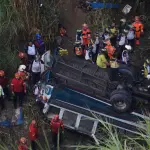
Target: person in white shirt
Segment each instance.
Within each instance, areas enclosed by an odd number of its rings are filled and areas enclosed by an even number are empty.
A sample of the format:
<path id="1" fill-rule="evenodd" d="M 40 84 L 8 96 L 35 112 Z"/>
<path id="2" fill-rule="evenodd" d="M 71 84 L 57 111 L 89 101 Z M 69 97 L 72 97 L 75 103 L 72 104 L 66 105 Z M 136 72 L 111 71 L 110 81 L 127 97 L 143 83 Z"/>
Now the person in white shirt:
<path id="1" fill-rule="evenodd" d="M 31 67 L 32 77 L 32 82 L 34 86 L 40 79 L 41 71 L 41 64 L 43 63 L 40 58 L 39 56 L 36 56 L 33 62 Z"/>
<path id="2" fill-rule="evenodd" d="M 135 41 L 135 31 L 133 27 L 131 27 L 127 35 L 128 44 L 133 48 L 131 49 L 134 49 Z"/>
<path id="3" fill-rule="evenodd" d="M 120 59 L 123 51 L 125 47 L 125 45 L 127 42 L 127 38 L 125 32 L 123 32 L 120 34 L 119 35 L 117 38 L 118 54 L 118 59 Z"/>
<path id="4" fill-rule="evenodd" d="M 4 94 L 2 86 L 0 84 L 0 102 L 1 110 L 5 109 L 4 108 Z"/>
<path id="5" fill-rule="evenodd" d="M 33 41 L 29 41 L 28 43 L 28 47 L 27 52 L 29 61 L 32 62 L 34 59 L 36 54 L 36 50 L 35 45 L 31 42 Z"/>

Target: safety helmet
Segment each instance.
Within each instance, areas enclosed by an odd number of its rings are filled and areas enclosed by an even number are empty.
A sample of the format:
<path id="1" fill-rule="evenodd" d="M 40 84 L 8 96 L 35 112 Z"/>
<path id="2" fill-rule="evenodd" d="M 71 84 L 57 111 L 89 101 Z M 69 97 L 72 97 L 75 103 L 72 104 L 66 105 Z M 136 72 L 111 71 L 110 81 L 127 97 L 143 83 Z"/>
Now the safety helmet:
<path id="1" fill-rule="evenodd" d="M 88 34 L 87 37 L 88 38 L 90 39 L 91 38 L 91 34 Z"/>
<path id="2" fill-rule="evenodd" d="M 125 45 L 125 48 L 128 50 L 132 50 L 132 47 L 129 45 Z"/>
<path id="3" fill-rule="evenodd" d="M 119 20 L 124 23 L 127 21 L 125 20 L 127 19 L 123 18 Z"/>
<path id="4" fill-rule="evenodd" d="M 22 144 L 26 144 L 27 140 L 25 137 L 21 137 L 20 140 L 21 145 Z"/>
<path id="5" fill-rule="evenodd" d="M 135 16 L 135 21 L 139 21 L 140 20 L 139 16 Z"/>
<path id="6" fill-rule="evenodd" d="M 2 70 L 0 70 L 0 77 L 4 77 L 5 76 L 5 72 Z"/>
<path id="7" fill-rule="evenodd" d="M 24 58 L 25 56 L 25 54 L 23 52 L 19 52 L 19 56 L 18 54 L 19 58 Z"/>
<path id="8" fill-rule="evenodd" d="M 18 72 L 16 73 L 15 74 L 15 78 L 20 78 L 20 74 Z"/>
<path id="9" fill-rule="evenodd" d="M 100 50 L 104 52 L 108 50 L 105 48 Z"/>
<path id="10" fill-rule="evenodd" d="M 36 125 L 36 121 L 34 120 L 32 120 L 31 123 L 34 127 Z"/>
<path id="11" fill-rule="evenodd" d="M 25 65 L 20 65 L 18 71 L 23 71 L 27 68 L 26 67 Z"/>
<path id="12" fill-rule="evenodd" d="M 54 117 L 54 121 L 58 121 L 59 119 L 59 115 L 57 113 Z"/>
<path id="13" fill-rule="evenodd" d="M 111 43 L 109 39 L 106 39 L 104 43 L 108 45 L 111 45 Z"/>
<path id="14" fill-rule="evenodd" d="M 41 35 L 40 34 L 36 34 L 36 39 L 40 39 L 41 37 Z"/>
<path id="15" fill-rule="evenodd" d="M 89 26 L 85 23 L 81 26 L 83 27 L 87 27 Z"/>

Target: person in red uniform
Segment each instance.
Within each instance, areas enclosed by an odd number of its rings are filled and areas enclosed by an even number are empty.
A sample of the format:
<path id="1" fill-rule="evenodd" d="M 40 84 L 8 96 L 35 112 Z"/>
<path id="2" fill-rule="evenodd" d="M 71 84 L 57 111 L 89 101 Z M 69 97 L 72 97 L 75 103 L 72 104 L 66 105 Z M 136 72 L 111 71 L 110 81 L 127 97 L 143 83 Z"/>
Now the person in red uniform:
<path id="1" fill-rule="evenodd" d="M 28 146 L 27 145 L 27 139 L 24 137 L 22 137 L 19 142 L 18 149 L 19 150 L 29 150 Z"/>
<path id="2" fill-rule="evenodd" d="M 0 70 L 0 85 L 2 86 L 5 96 L 9 96 L 8 93 L 9 95 L 7 84 L 8 86 L 8 80 L 5 76 L 5 72 L 2 70 Z"/>
<path id="3" fill-rule="evenodd" d="M 89 28 L 88 29 L 88 25 L 84 23 L 82 26 L 82 38 L 83 44 L 86 48 L 90 43 L 91 37 L 91 32 Z"/>
<path id="4" fill-rule="evenodd" d="M 52 135 L 52 140 L 55 148 L 56 146 L 57 148 L 57 141 L 58 133 L 60 134 L 59 138 L 60 136 L 60 142 L 59 142 L 61 145 L 61 137 L 63 132 L 64 134 L 64 125 L 62 120 L 60 118 L 59 120 L 59 115 L 55 115 L 51 121 L 50 123 L 50 127 Z"/>
<path id="5" fill-rule="evenodd" d="M 38 139 L 38 129 L 36 125 L 36 121 L 34 120 L 32 120 L 31 124 L 29 126 L 29 137 L 31 142 L 31 146 L 32 150 L 36 150 L 37 148 L 36 140 Z"/>
<path id="6" fill-rule="evenodd" d="M 143 29 L 144 27 L 142 23 L 140 22 L 140 18 L 137 16 L 135 16 L 135 21 L 132 25 L 135 29 L 135 35 L 136 41 L 136 45 L 140 45 L 140 40 L 139 42 L 140 38 L 142 32 L 143 34 Z"/>
<path id="7" fill-rule="evenodd" d="M 11 83 L 11 87 L 12 93 L 14 96 L 13 101 L 15 110 L 17 107 L 17 101 L 19 101 L 19 106 L 22 107 L 22 101 L 24 96 L 26 92 L 26 85 L 22 79 L 20 77 L 19 73 L 16 73 L 15 76 L 16 77 L 12 79 Z"/>

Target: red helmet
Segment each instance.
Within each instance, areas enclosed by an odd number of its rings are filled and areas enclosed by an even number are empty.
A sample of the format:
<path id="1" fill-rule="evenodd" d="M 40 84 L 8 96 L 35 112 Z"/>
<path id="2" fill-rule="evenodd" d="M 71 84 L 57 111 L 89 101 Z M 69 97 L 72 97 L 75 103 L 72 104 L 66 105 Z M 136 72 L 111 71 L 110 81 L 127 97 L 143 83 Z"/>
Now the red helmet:
<path id="1" fill-rule="evenodd" d="M 4 77 L 5 76 L 5 72 L 2 70 L 0 70 L 0 77 Z"/>
<path id="2" fill-rule="evenodd" d="M 24 58 L 25 57 L 25 53 L 21 52 L 19 52 L 19 56 L 18 54 L 19 58 Z"/>
<path id="3" fill-rule="evenodd" d="M 82 26 L 83 29 L 87 29 L 88 27 L 88 26 L 85 22 Z"/>
<path id="4" fill-rule="evenodd" d="M 15 72 L 15 78 L 19 78 L 20 76 L 21 75 L 17 72 L 16 74 Z"/>
<path id="5" fill-rule="evenodd" d="M 31 124 L 34 125 L 36 124 L 36 121 L 34 120 L 32 120 Z"/>
<path id="6" fill-rule="evenodd" d="M 139 16 L 135 16 L 135 21 L 139 21 L 140 20 Z"/>
<path id="7" fill-rule="evenodd" d="M 55 120 L 53 121 L 58 121 L 59 119 L 59 115 L 57 115 L 59 114 L 55 115 L 53 119 Z"/>
<path id="8" fill-rule="evenodd" d="M 25 144 L 26 144 L 27 140 L 25 137 L 21 137 L 20 139 L 20 143 Z"/>

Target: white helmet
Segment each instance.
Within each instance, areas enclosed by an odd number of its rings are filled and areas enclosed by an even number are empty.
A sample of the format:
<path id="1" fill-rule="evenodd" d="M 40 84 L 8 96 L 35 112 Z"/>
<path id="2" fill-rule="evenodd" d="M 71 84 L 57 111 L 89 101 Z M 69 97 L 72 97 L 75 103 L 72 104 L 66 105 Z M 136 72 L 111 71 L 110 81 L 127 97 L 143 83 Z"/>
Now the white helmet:
<path id="1" fill-rule="evenodd" d="M 18 71 L 23 71 L 27 68 L 26 67 L 25 65 L 20 65 Z"/>
<path id="2" fill-rule="evenodd" d="M 123 18 L 119 20 L 122 22 L 125 23 L 126 21 L 127 20 Z"/>
<path id="3" fill-rule="evenodd" d="M 128 50 L 132 50 L 132 47 L 129 45 L 125 45 L 125 48 Z"/>

